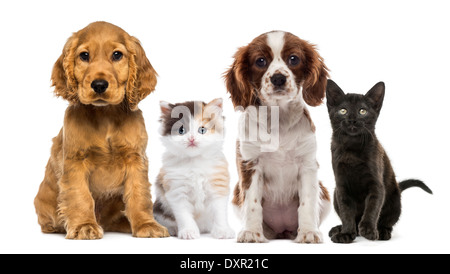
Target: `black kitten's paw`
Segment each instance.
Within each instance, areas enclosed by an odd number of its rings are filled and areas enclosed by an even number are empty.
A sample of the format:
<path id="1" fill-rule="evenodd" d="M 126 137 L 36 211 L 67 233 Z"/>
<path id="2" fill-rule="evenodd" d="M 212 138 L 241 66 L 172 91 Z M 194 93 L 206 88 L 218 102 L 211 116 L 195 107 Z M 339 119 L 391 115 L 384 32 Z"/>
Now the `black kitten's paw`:
<path id="1" fill-rule="evenodd" d="M 391 238 L 392 228 L 379 228 L 379 240 L 390 240 Z"/>
<path id="2" fill-rule="evenodd" d="M 356 237 L 356 233 L 339 233 L 341 232 L 334 234 L 331 238 L 331 240 L 335 243 L 346 243 L 344 244 L 350 243 L 354 241 Z"/>
<path id="3" fill-rule="evenodd" d="M 372 225 L 367 223 L 363 223 L 361 222 L 358 227 L 359 231 L 359 235 L 360 235 L 369 240 L 373 240 L 372 241 L 380 239 L 379 238 L 379 234 L 376 228 Z"/>
<path id="4" fill-rule="evenodd" d="M 334 227 L 329 231 L 329 237 L 333 237 L 336 234 L 341 232 L 342 226 L 343 225 L 339 225 Z"/>

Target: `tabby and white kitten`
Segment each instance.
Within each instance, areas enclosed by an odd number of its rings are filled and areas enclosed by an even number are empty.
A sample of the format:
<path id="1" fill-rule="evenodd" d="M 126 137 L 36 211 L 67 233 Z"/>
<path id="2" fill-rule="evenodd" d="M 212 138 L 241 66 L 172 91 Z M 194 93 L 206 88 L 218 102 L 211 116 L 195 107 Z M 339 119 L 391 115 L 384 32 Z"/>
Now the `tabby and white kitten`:
<path id="1" fill-rule="evenodd" d="M 162 142 L 166 149 L 163 155 L 163 165 L 157 178 L 156 185 L 156 200 L 154 204 L 154 216 L 159 223 L 167 227 L 172 236 L 176 235 L 181 239 L 192 239 L 199 238 L 200 233 L 211 233 L 212 237 L 221 239 L 234 238 L 234 232 L 228 224 L 227 209 L 229 190 L 229 181 L 228 164 L 222 151 L 224 132 L 224 118 L 222 114 L 223 101 L 219 98 L 207 103 L 196 101 L 174 104 L 161 101 L 160 106 L 162 111 L 160 132 Z"/>

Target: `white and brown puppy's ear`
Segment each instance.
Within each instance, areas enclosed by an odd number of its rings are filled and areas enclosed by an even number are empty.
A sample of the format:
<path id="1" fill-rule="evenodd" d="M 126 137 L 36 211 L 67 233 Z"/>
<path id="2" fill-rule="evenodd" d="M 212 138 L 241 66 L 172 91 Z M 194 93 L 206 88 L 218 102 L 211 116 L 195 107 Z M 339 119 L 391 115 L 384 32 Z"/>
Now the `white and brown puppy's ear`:
<path id="1" fill-rule="evenodd" d="M 129 106 L 131 110 L 136 110 L 138 103 L 142 100 L 154 90 L 157 83 L 157 74 L 146 56 L 145 52 L 140 43 L 138 39 L 134 37 L 130 37 L 126 42 L 127 49 L 130 53 L 129 64 L 129 76 L 126 89 L 126 97 L 128 101 Z"/>
<path id="2" fill-rule="evenodd" d="M 325 92 L 327 84 L 328 73 L 328 69 L 324 63 L 323 59 L 316 50 L 315 46 L 305 41 L 303 41 L 304 60 L 305 64 L 304 69 L 305 76 L 303 86 L 303 97 L 306 103 L 311 106 L 317 106 L 321 104 L 325 96 Z"/>
<path id="3" fill-rule="evenodd" d="M 58 59 L 55 63 L 53 67 L 51 79 L 52 81 L 52 86 L 55 86 L 54 92 L 56 96 L 61 97 L 71 103 L 75 103 L 78 102 L 77 86 L 78 86 L 77 82 L 74 75 L 74 70 L 75 58 L 76 58 L 75 54 L 78 44 L 77 33 L 74 33 L 68 40 L 65 45 L 62 53 Z"/>
<path id="4" fill-rule="evenodd" d="M 235 59 L 231 67 L 224 75 L 227 91 L 230 93 L 232 102 L 235 108 L 241 106 L 245 108 L 251 105 L 257 105 L 259 101 L 256 92 L 252 87 L 248 79 L 250 79 L 250 65 L 248 60 L 249 56 L 248 51 L 250 47 L 246 46 L 238 49 L 238 50 L 234 56 Z"/>

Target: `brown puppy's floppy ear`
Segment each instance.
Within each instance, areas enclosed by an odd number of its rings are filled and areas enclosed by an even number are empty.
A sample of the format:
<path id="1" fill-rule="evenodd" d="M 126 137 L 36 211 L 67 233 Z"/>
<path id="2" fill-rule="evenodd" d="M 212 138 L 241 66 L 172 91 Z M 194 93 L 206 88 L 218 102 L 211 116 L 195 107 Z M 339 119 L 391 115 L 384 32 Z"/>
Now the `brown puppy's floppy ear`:
<path id="1" fill-rule="evenodd" d="M 305 41 L 304 45 L 305 59 L 305 80 L 303 84 L 303 97 L 306 103 L 311 106 L 317 106 L 321 104 L 324 98 L 327 84 L 328 73 L 328 69 L 324 63 L 323 59 L 318 53 L 315 48 L 315 46 Z"/>
<path id="2" fill-rule="evenodd" d="M 126 89 L 126 97 L 128 101 L 129 106 L 132 111 L 136 110 L 138 103 L 142 100 L 154 90 L 157 82 L 157 74 L 147 58 L 145 52 L 140 43 L 139 40 L 134 37 L 130 37 L 125 44 L 127 48 L 130 53 L 129 64 L 129 76 Z"/>
<path id="3" fill-rule="evenodd" d="M 63 51 L 61 55 L 55 63 L 53 67 L 51 79 L 52 81 L 52 86 L 55 86 L 54 92 L 57 97 L 61 96 L 63 98 L 71 103 L 75 103 L 78 101 L 77 88 L 77 82 L 74 75 L 75 53 L 77 46 L 78 40 L 75 33 L 68 40 L 65 45 Z"/>
<path id="4" fill-rule="evenodd" d="M 232 102 L 235 108 L 241 105 L 244 109 L 250 105 L 260 105 L 256 92 L 252 87 L 248 80 L 250 76 L 250 65 L 248 61 L 248 46 L 246 46 L 238 49 L 238 50 L 234 56 L 235 59 L 231 67 L 224 75 L 227 91 L 230 93 Z"/>

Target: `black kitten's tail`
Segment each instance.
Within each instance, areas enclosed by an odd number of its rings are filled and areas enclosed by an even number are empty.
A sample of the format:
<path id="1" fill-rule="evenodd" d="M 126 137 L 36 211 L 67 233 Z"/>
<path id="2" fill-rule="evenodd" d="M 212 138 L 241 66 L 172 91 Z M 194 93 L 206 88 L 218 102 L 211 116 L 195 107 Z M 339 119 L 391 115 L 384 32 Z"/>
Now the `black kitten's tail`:
<path id="1" fill-rule="evenodd" d="M 430 188 L 423 183 L 422 181 L 413 179 L 408 179 L 410 180 L 405 180 L 399 183 L 399 186 L 402 192 L 406 189 L 407 189 L 411 187 L 419 187 L 425 191 L 431 194 L 433 194 Z"/>

